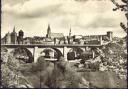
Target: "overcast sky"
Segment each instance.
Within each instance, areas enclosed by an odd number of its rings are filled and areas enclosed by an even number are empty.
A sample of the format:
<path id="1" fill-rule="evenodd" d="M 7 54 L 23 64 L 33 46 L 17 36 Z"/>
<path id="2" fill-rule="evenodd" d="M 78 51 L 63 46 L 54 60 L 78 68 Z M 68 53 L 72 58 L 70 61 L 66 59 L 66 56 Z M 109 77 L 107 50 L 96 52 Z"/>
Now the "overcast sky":
<path id="1" fill-rule="evenodd" d="M 69 30 L 71 27 L 72 31 L 72 35 L 82 35 L 101 34 L 106 34 L 106 31 L 112 31 L 114 32 L 114 36 L 117 36 L 122 37 L 126 35 L 119 25 L 121 21 L 126 23 L 126 20 L 123 12 L 118 11 L 114 12 L 111 10 L 115 7 L 110 0 L 2 0 L 2 28 L 1 33 L 2 37 L 8 32 L 12 32 L 14 25 L 16 28 L 16 32 L 17 32 L 22 29 L 24 31 L 25 37 L 28 36 L 45 36 L 45 35 L 47 31 L 48 24 L 50 24 L 52 32 L 63 33 L 65 34 L 63 35 L 67 35 L 69 34 Z"/>

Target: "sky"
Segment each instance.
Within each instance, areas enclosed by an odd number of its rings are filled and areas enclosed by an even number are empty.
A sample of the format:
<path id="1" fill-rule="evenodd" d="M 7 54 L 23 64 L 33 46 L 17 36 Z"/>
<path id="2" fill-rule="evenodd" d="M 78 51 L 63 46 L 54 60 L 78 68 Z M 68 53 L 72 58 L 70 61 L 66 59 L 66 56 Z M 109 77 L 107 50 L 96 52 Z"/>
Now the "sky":
<path id="1" fill-rule="evenodd" d="M 2 38 L 7 32 L 12 32 L 15 25 L 15 28 L 17 33 L 20 29 L 24 31 L 24 36 L 26 37 L 41 36 L 45 36 L 47 32 L 47 28 L 49 23 L 51 27 L 51 31 L 54 33 L 64 33 L 64 35 L 68 35 L 69 33 L 70 28 L 72 32 L 72 35 L 95 35 L 106 34 L 106 31 L 113 31 L 113 35 L 119 37 L 124 37 L 126 34 L 122 29 L 120 26 L 120 22 L 126 22 L 126 19 L 123 12 L 119 11 L 112 11 L 112 9 L 116 7 L 113 4 L 110 0 L 2 0 L 2 19 L 1 30 L 1 34 Z M 120 2 L 120 0 L 116 1 Z"/>

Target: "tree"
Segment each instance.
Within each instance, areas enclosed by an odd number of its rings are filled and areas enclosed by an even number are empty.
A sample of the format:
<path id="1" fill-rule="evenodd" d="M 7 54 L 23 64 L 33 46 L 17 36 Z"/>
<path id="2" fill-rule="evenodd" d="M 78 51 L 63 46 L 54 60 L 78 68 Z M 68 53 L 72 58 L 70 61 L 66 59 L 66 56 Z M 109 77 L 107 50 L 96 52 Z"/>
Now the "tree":
<path id="1" fill-rule="evenodd" d="M 2 83 L 1 84 L 2 88 L 22 88 L 23 86 L 27 88 L 30 87 L 31 89 L 31 86 L 30 86 L 28 81 L 27 80 L 21 73 L 19 70 L 20 64 L 18 60 L 13 57 L 14 56 L 9 53 L 6 53 L 2 51 L 1 54 L 1 77 Z"/>
<path id="2" fill-rule="evenodd" d="M 1 73 L 2 77 L 1 75 L 2 81 L 2 85 L 3 87 L 7 87 L 12 88 L 14 86 L 16 86 L 18 78 L 17 77 L 17 71 L 16 71 L 18 68 L 17 64 L 18 64 L 15 60 L 10 54 L 1 52 L 2 55 L 1 56 L 2 61 L 1 66 Z"/>
<path id="3" fill-rule="evenodd" d="M 65 61 L 64 62 L 64 57 L 61 56 L 57 62 L 55 64 L 54 69 L 51 75 L 52 75 L 48 81 L 47 83 L 48 83 L 49 88 L 88 88 L 89 86 L 88 80 L 87 82 L 78 72 L 77 72 L 70 66 L 69 62 Z"/>
<path id="4" fill-rule="evenodd" d="M 113 9 L 113 11 L 120 10 L 124 12 L 127 20 L 128 20 L 128 6 L 128 0 L 121 0 L 123 4 L 120 4 L 115 1 L 116 0 L 111 0 L 116 7 L 116 8 Z M 120 24 L 120 25 L 125 32 L 128 33 L 128 21 L 127 22 L 126 26 L 122 21 Z"/>

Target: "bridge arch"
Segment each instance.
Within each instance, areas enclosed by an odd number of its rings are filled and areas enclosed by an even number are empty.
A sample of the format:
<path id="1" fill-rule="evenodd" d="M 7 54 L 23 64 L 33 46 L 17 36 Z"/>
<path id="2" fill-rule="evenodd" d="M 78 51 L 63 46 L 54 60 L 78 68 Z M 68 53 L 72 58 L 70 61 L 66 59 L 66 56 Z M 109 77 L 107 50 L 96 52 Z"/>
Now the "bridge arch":
<path id="1" fill-rule="evenodd" d="M 73 47 L 75 48 L 70 48 L 67 54 L 67 60 L 71 60 L 80 59 L 81 54 L 85 51 L 81 48 L 79 47 Z"/>
<path id="2" fill-rule="evenodd" d="M 45 57 L 46 58 L 54 58 L 58 59 L 59 57 L 63 55 L 61 51 L 59 49 L 55 48 L 44 48 L 40 53 L 40 55 Z"/>
<path id="3" fill-rule="evenodd" d="M 9 53 L 12 53 L 15 58 L 19 59 L 19 61 L 22 61 L 26 63 L 32 63 L 34 60 L 33 56 L 30 50 L 24 47 L 20 47 L 16 48 Z"/>
<path id="4" fill-rule="evenodd" d="M 59 49 L 55 48 L 53 48 L 57 53 L 58 54 L 57 59 L 61 56 L 63 55 L 61 51 Z"/>

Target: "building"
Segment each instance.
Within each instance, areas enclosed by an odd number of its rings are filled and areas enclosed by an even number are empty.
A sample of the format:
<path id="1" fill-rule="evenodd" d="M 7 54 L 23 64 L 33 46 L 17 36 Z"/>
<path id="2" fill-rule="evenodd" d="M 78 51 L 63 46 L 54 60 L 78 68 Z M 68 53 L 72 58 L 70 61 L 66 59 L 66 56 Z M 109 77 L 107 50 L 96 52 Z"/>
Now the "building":
<path id="1" fill-rule="evenodd" d="M 17 40 L 18 44 L 23 44 L 23 40 L 24 32 L 21 30 L 20 29 Z"/>
<path id="2" fill-rule="evenodd" d="M 35 44 L 40 44 L 44 43 L 45 39 L 45 37 L 34 36 L 33 39 Z"/>
<path id="3" fill-rule="evenodd" d="M 7 44 L 11 44 L 11 33 L 8 32 L 3 39 L 4 42 L 2 43 Z"/>
<path id="4" fill-rule="evenodd" d="M 51 30 L 50 25 L 48 25 L 46 37 L 49 38 L 51 38 Z"/>
<path id="5" fill-rule="evenodd" d="M 15 26 L 13 29 L 13 32 L 9 33 L 9 32 L 1 39 L 1 43 L 4 44 L 17 44 L 17 33 L 15 31 Z"/>
<path id="6" fill-rule="evenodd" d="M 73 38 L 73 44 L 81 44 L 82 42 L 82 37 L 84 36 L 80 35 L 74 35 Z"/>
<path id="7" fill-rule="evenodd" d="M 23 44 L 23 39 L 24 33 L 21 29 L 19 32 L 18 37 L 17 34 L 15 30 L 15 26 L 13 29 L 13 32 L 9 33 L 9 32 L 1 39 L 1 43 L 4 44 Z"/>
<path id="8" fill-rule="evenodd" d="M 15 32 L 15 28 L 14 26 L 13 32 L 11 34 L 11 44 L 17 44 L 17 33 Z"/>
<path id="9" fill-rule="evenodd" d="M 23 44 L 34 44 L 34 39 L 31 37 L 27 37 L 23 38 Z"/>
<path id="10" fill-rule="evenodd" d="M 113 32 L 112 31 L 108 31 L 107 34 L 107 36 L 111 42 L 113 39 Z"/>
<path id="11" fill-rule="evenodd" d="M 71 35 L 71 29 L 70 27 L 69 36 L 70 38 Z"/>
<path id="12" fill-rule="evenodd" d="M 63 33 L 53 33 L 52 34 L 50 25 L 48 25 L 46 37 L 49 38 L 53 39 L 56 38 L 63 38 L 64 37 Z"/>
<path id="13" fill-rule="evenodd" d="M 64 41 L 65 39 L 63 38 L 65 38 L 63 34 L 64 33 L 53 33 L 52 34 L 50 25 L 48 25 L 46 37 L 45 40 L 46 38 L 45 43 L 48 42 L 49 44 L 49 42 L 53 44 L 53 43 L 56 44 L 64 44 L 65 42 Z"/>
<path id="14" fill-rule="evenodd" d="M 11 42 L 11 34 L 8 32 L 5 37 L 4 40 L 5 38 L 5 44 L 10 44 Z"/>
<path id="15" fill-rule="evenodd" d="M 90 35 L 86 36 L 78 35 L 72 35 L 71 29 L 70 27 L 69 34 L 68 36 L 64 36 L 64 34 L 62 33 L 52 33 L 50 25 L 48 25 L 46 37 L 40 37 L 36 36 L 32 37 L 28 37 L 24 38 L 24 33 L 21 29 L 18 33 L 18 36 L 15 30 L 15 26 L 13 29 L 13 32 L 9 33 L 9 32 L 1 39 L 1 43 L 4 44 L 79 44 L 83 45 L 86 44 L 90 45 L 94 44 L 94 45 L 98 44 L 96 45 L 101 44 L 101 45 L 103 44 L 107 44 L 109 42 L 113 41 L 113 33 L 112 31 L 108 31 L 105 35 Z"/>
<path id="16" fill-rule="evenodd" d="M 66 40 L 68 44 L 73 44 L 74 38 L 72 35 L 71 31 L 71 27 L 69 31 L 69 36 L 66 37 Z"/>
<path id="17" fill-rule="evenodd" d="M 85 42 L 85 44 L 104 44 L 109 42 L 113 40 L 113 32 L 109 31 L 108 30 L 107 34 L 103 35 L 93 35 L 83 36 L 83 38 Z"/>

